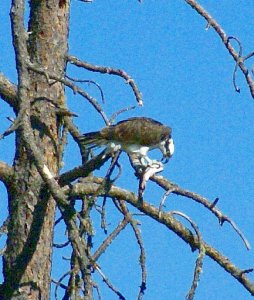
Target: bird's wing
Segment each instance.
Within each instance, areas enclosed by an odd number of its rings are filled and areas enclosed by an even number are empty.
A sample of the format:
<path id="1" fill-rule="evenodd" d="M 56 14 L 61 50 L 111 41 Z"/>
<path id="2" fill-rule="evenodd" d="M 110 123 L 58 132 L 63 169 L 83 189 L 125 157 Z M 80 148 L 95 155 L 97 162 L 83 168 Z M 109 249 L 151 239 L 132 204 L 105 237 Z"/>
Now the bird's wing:
<path id="1" fill-rule="evenodd" d="M 144 146 L 149 146 L 156 145 L 167 138 L 171 133 L 171 128 L 165 126 L 159 122 L 149 118 L 136 117 L 132 118 L 120 122 L 115 125 L 110 126 L 103 128 L 100 132 L 101 137 L 109 141 L 116 141 L 122 143 L 132 144 L 136 144 Z"/>

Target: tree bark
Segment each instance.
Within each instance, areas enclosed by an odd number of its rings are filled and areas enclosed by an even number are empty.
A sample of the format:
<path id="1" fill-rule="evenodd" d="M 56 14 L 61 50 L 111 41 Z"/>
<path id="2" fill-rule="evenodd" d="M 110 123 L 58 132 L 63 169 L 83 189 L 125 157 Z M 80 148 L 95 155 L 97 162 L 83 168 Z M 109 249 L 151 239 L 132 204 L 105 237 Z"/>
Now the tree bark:
<path id="1" fill-rule="evenodd" d="M 29 153 L 25 148 L 21 130 L 17 129 L 16 134 L 16 152 L 13 167 L 14 173 L 12 183 L 8 186 L 10 219 L 8 228 L 7 247 L 4 257 L 4 283 L 1 291 L 3 299 L 49 299 L 53 232 L 54 218 L 56 205 L 46 188 Z M 41 75 L 33 71 L 29 70 L 29 88 L 26 93 L 31 105 L 31 114 L 30 118 L 35 141 L 44 156 L 47 166 L 53 174 L 58 175 L 61 154 L 59 152 L 59 139 L 61 124 L 61 117 L 56 114 L 56 106 L 61 107 L 64 102 L 64 86 L 58 82 L 50 82 L 47 77 L 47 73 L 62 77 L 65 71 L 68 46 L 67 42 L 69 23 L 69 2 L 64 0 L 50 0 L 46 1 L 30 0 L 30 14 L 28 28 L 27 50 L 29 54 L 28 60 L 36 66 L 45 70 L 45 75 Z M 19 104 L 17 104 L 17 112 L 19 112 Z"/>

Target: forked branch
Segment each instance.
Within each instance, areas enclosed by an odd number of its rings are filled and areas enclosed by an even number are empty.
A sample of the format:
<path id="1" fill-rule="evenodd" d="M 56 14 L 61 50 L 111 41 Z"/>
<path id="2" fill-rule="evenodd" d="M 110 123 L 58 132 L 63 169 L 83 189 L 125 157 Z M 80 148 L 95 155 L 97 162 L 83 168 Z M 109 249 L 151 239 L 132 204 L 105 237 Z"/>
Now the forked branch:
<path id="1" fill-rule="evenodd" d="M 125 79 L 126 83 L 130 85 L 134 93 L 136 100 L 138 103 L 138 105 L 143 106 L 142 94 L 141 93 L 137 85 L 130 75 L 129 75 L 124 71 L 120 69 L 116 69 L 111 67 L 102 66 L 94 65 L 85 61 L 80 60 L 74 56 L 70 55 L 68 55 L 67 60 L 72 64 L 76 65 L 77 67 L 81 67 L 85 69 L 93 72 L 97 72 L 99 73 L 113 75 L 121 77 Z"/>
<path id="2" fill-rule="evenodd" d="M 250 91 L 252 98 L 254 98 L 254 82 L 252 77 L 250 73 L 244 63 L 244 61 L 253 56 L 253 52 L 250 54 L 243 57 L 240 55 L 242 54 L 237 51 L 236 51 L 230 42 L 230 37 L 226 35 L 226 34 L 222 27 L 198 2 L 194 0 L 183 0 L 190 6 L 207 21 L 208 25 L 207 28 L 212 27 L 217 33 L 221 39 L 224 45 L 244 75 Z"/>
<path id="3" fill-rule="evenodd" d="M 102 186 L 103 178 L 93 177 L 91 176 L 84 179 L 83 183 L 76 183 L 69 189 L 68 193 L 71 198 L 78 198 L 87 195 L 93 195 L 97 192 L 96 196 L 105 196 L 117 199 L 123 199 L 138 209 L 146 215 L 149 216 L 165 226 L 176 234 L 190 246 L 193 250 L 200 249 L 200 240 L 190 232 L 182 223 L 178 221 L 169 213 L 161 212 L 159 209 L 144 201 L 142 204 L 138 201 L 138 197 L 132 192 L 120 188 L 113 185 L 109 188 L 107 187 L 103 190 Z M 254 293 L 254 283 L 249 280 L 245 272 L 234 265 L 228 258 L 224 256 L 217 250 L 203 241 L 202 245 L 207 256 L 208 256 L 216 262 L 227 272 L 235 278 L 253 295 Z M 100 187 L 100 192 L 98 195 L 98 190 Z"/>
<path id="4" fill-rule="evenodd" d="M 202 196 L 196 193 L 182 188 L 176 184 L 173 183 L 161 176 L 154 176 L 150 178 L 153 181 L 165 190 L 170 192 L 171 193 L 185 197 L 193 200 L 196 202 L 201 204 L 213 213 L 218 219 L 220 224 L 223 225 L 224 222 L 228 222 L 233 228 L 237 233 L 243 241 L 247 249 L 250 250 L 251 247 L 248 241 L 244 236 L 243 234 L 234 222 L 227 216 L 222 213 L 216 206 L 217 203 L 219 199 L 217 197 L 214 202 L 210 202 L 209 200 Z"/>

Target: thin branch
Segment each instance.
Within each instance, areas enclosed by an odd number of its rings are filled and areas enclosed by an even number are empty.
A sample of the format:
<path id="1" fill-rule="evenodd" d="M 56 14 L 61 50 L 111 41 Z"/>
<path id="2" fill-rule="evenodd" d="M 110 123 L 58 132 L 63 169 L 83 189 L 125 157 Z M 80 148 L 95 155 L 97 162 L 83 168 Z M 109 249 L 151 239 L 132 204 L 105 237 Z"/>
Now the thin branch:
<path id="1" fill-rule="evenodd" d="M 161 187 L 167 191 L 170 190 L 173 194 L 180 195 L 193 200 L 201 204 L 208 209 L 218 218 L 219 222 L 221 225 L 225 222 L 228 222 L 230 224 L 240 237 L 244 243 L 247 249 L 250 250 L 251 247 L 248 241 L 240 230 L 234 222 L 228 217 L 221 212 L 214 204 L 215 202 L 210 202 L 209 200 L 202 196 L 198 194 L 188 190 L 184 189 L 177 185 L 169 181 L 161 176 L 154 176 L 150 178 L 150 179 L 155 182 Z M 217 197 L 216 199 L 216 203 L 218 202 Z"/>
<path id="2" fill-rule="evenodd" d="M 167 198 L 170 194 L 173 190 L 174 192 L 174 188 L 173 187 L 167 190 L 166 191 L 163 196 L 160 202 L 159 209 L 160 213 L 161 212 L 165 204 L 165 202 Z"/>
<path id="3" fill-rule="evenodd" d="M 99 266 L 97 265 L 96 264 L 95 268 L 99 274 L 100 274 L 103 279 L 103 280 L 110 289 L 118 296 L 120 300 L 125 300 L 126 298 L 113 286 L 109 280 L 101 270 Z"/>
<path id="4" fill-rule="evenodd" d="M 195 0 L 183 0 L 188 4 L 199 14 L 208 22 L 209 26 L 209 27 L 213 27 L 221 39 L 224 45 L 237 64 L 244 75 L 250 91 L 252 98 L 254 98 L 254 82 L 247 68 L 244 63 L 244 59 L 240 58 L 238 53 L 231 44 L 226 34 L 219 23 Z"/>
<path id="5" fill-rule="evenodd" d="M 82 83 L 86 83 L 95 85 L 98 89 L 100 93 L 102 102 L 105 103 L 105 101 L 104 94 L 102 89 L 98 83 L 92 80 L 83 80 L 71 77 L 69 75 L 65 75 L 66 78 L 72 81 Z"/>
<path id="6" fill-rule="evenodd" d="M 66 242 L 61 244 L 55 243 L 53 243 L 53 247 L 58 248 L 63 248 L 69 245 L 70 243 L 70 241 L 66 241 Z"/>
<path id="7" fill-rule="evenodd" d="M 10 126 L 10 127 L 1 134 L 0 135 L 0 140 L 5 138 L 7 136 L 13 133 L 20 127 L 21 123 L 22 116 L 22 112 L 20 112 L 18 116 L 15 120 Z"/>
<path id="8" fill-rule="evenodd" d="M 69 184 L 79 178 L 82 178 L 87 176 L 93 171 L 100 168 L 111 156 L 110 154 L 105 155 L 104 150 L 103 152 L 89 160 L 86 164 L 76 167 L 75 168 L 60 175 L 60 176 L 58 180 L 59 185 L 62 186 Z"/>
<path id="9" fill-rule="evenodd" d="M 244 57 L 243 58 L 244 62 L 245 61 L 254 56 L 254 51 L 248 54 Z"/>
<path id="10" fill-rule="evenodd" d="M 68 282 L 67 288 L 65 289 L 65 293 L 62 299 L 63 300 L 75 299 L 79 297 L 77 297 L 80 293 L 81 286 L 80 283 L 80 277 L 78 274 L 80 270 L 78 261 L 74 251 L 72 251 L 72 253 L 70 263 L 70 270 L 71 270 Z"/>
<path id="11" fill-rule="evenodd" d="M 146 265 L 146 260 L 145 249 L 144 245 L 139 228 L 137 226 L 137 221 L 133 219 L 132 215 L 129 212 L 125 202 L 123 200 L 119 200 L 120 208 L 120 210 L 126 218 L 128 218 L 133 230 L 138 244 L 140 249 L 140 256 L 139 260 L 141 269 L 141 281 L 140 288 L 138 296 L 138 300 L 140 300 L 143 298 L 144 292 L 146 289 L 147 274 Z"/>
<path id="12" fill-rule="evenodd" d="M 61 129 L 61 136 L 59 136 L 59 140 L 58 153 L 58 164 L 61 168 L 63 159 L 64 154 L 64 150 L 67 143 L 68 130 L 69 130 L 65 123 L 64 124 Z"/>
<path id="13" fill-rule="evenodd" d="M 233 40 L 235 40 L 237 43 L 239 47 L 238 56 L 239 57 L 238 61 L 243 57 L 242 56 L 243 50 L 242 45 L 239 39 L 235 37 L 231 36 L 229 38 L 228 36 L 228 41 Z M 237 86 L 236 81 L 236 75 L 238 67 L 238 62 L 237 63 L 236 61 L 235 67 L 233 73 L 233 84 L 236 92 L 240 93 L 240 88 Z"/>
<path id="14" fill-rule="evenodd" d="M 7 187 L 12 181 L 12 180 L 14 173 L 13 168 L 4 162 L 2 161 L 0 161 L 0 181 L 2 181 Z"/>
<path id="15" fill-rule="evenodd" d="M 12 107 L 15 109 L 17 109 L 17 87 L 6 78 L 3 74 L 4 73 L 0 73 L 0 97 L 7 103 Z"/>
<path id="16" fill-rule="evenodd" d="M 205 255 L 205 248 L 203 245 L 203 240 L 200 232 L 197 225 L 194 223 L 192 219 L 185 214 L 181 212 L 177 211 L 171 211 L 170 214 L 174 215 L 178 215 L 182 217 L 187 220 L 195 231 L 199 242 L 199 254 L 196 260 L 195 266 L 194 275 L 191 287 L 186 297 L 187 300 L 193 300 L 195 295 L 195 294 L 198 284 L 202 270 L 203 262 Z"/>
<path id="17" fill-rule="evenodd" d="M 96 262 L 99 258 L 106 250 L 108 247 L 119 234 L 126 226 L 129 222 L 128 218 L 125 217 L 117 226 L 113 231 L 103 242 L 95 252 L 92 257 L 92 261 Z"/>
<path id="18" fill-rule="evenodd" d="M 133 79 L 124 71 L 120 69 L 115 69 L 110 67 L 94 65 L 90 63 L 83 61 L 79 60 L 78 58 L 74 56 L 68 55 L 67 58 L 70 63 L 76 65 L 77 67 L 81 67 L 93 72 L 98 72 L 104 74 L 114 75 L 119 76 L 125 79 L 126 83 L 130 85 L 133 91 L 135 96 L 138 103 L 138 105 L 143 106 L 143 102 L 141 93 L 138 88 L 138 87 Z"/>
<path id="19" fill-rule="evenodd" d="M 138 201 L 138 197 L 134 193 L 127 190 L 122 189 L 112 185 L 110 190 L 100 190 L 100 196 L 104 196 L 105 194 L 109 197 L 119 199 L 123 199 L 138 209 L 142 212 L 164 225 L 171 230 L 176 234 L 192 248 L 192 250 L 199 249 L 200 245 L 197 237 L 193 236 L 191 232 L 178 221 L 173 217 L 170 214 L 162 212 L 160 217 L 160 213 L 159 209 L 144 201 L 142 204 Z M 254 283 L 250 281 L 246 275 L 242 273 L 242 270 L 236 267 L 228 258 L 224 256 L 217 250 L 208 244 L 204 242 L 203 245 L 205 249 L 206 255 L 219 264 L 224 270 L 230 274 L 237 280 L 253 295 L 254 293 Z M 104 178 L 91 177 L 86 178 L 85 184 L 79 183 L 74 184 L 69 190 L 69 194 L 74 198 L 78 198 L 85 195 L 92 195 L 98 192 L 98 188 L 101 184 Z"/>
<path id="20" fill-rule="evenodd" d="M 107 171 L 105 178 L 105 180 L 106 184 L 110 185 L 112 183 L 118 178 L 120 177 L 121 173 L 121 167 L 119 163 L 118 162 L 121 152 L 119 149 L 114 155 L 112 158 L 110 166 Z M 105 231 L 103 232 L 107 233 L 106 214 L 106 201 L 107 197 L 105 196 L 103 199 L 102 207 L 101 212 L 101 228 Z M 117 173 L 116 179 L 112 180 L 110 178 L 115 168 L 115 166 L 118 166 L 119 170 L 118 175 Z"/>
<path id="21" fill-rule="evenodd" d="M 62 275 L 58 281 L 57 281 L 53 279 L 51 281 L 56 284 L 54 295 L 56 300 L 58 299 L 57 293 L 58 289 L 58 287 L 60 287 L 64 289 L 65 291 L 67 288 L 68 287 L 61 282 L 66 278 L 64 277 L 66 277 L 71 274 L 72 270 L 69 271 Z"/>
<path id="22" fill-rule="evenodd" d="M 109 122 L 111 126 L 113 123 L 114 123 L 117 116 L 124 112 L 127 112 L 128 111 L 136 108 L 136 106 L 131 106 L 124 108 L 116 112 L 110 117 Z"/>
<path id="23" fill-rule="evenodd" d="M 60 82 L 66 86 L 73 90 L 74 94 L 78 93 L 79 94 L 83 97 L 88 100 L 88 101 L 96 110 L 101 116 L 107 126 L 109 123 L 107 118 L 103 110 L 97 101 L 86 92 L 82 89 L 70 81 L 63 78 L 61 78 L 53 74 L 50 74 L 45 70 L 39 67 L 34 66 L 33 64 L 29 63 L 28 66 L 29 69 L 39 74 L 44 75 L 47 79 L 51 79 Z"/>

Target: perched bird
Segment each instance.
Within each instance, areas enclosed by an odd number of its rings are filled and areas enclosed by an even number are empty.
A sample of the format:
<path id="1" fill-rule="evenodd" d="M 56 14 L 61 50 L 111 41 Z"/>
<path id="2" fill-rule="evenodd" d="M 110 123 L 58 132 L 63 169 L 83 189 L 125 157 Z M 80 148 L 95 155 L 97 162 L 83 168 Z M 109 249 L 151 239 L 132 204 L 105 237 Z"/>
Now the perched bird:
<path id="1" fill-rule="evenodd" d="M 147 155 L 148 151 L 155 149 L 159 149 L 162 153 L 164 162 L 167 162 L 174 152 L 174 143 L 171 134 L 172 131 L 170 127 L 166 126 L 161 123 L 150 118 L 140 117 L 135 117 L 121 121 L 114 125 L 107 126 L 99 131 L 87 133 L 79 137 L 81 145 L 86 147 L 88 149 L 104 146 L 106 146 L 106 152 L 115 152 L 119 150 L 125 151 L 129 156 L 134 167 L 140 166 L 145 168 L 148 167 L 156 169 L 156 172 L 162 171 L 163 167 L 162 163 L 155 160 L 151 160 Z"/>

